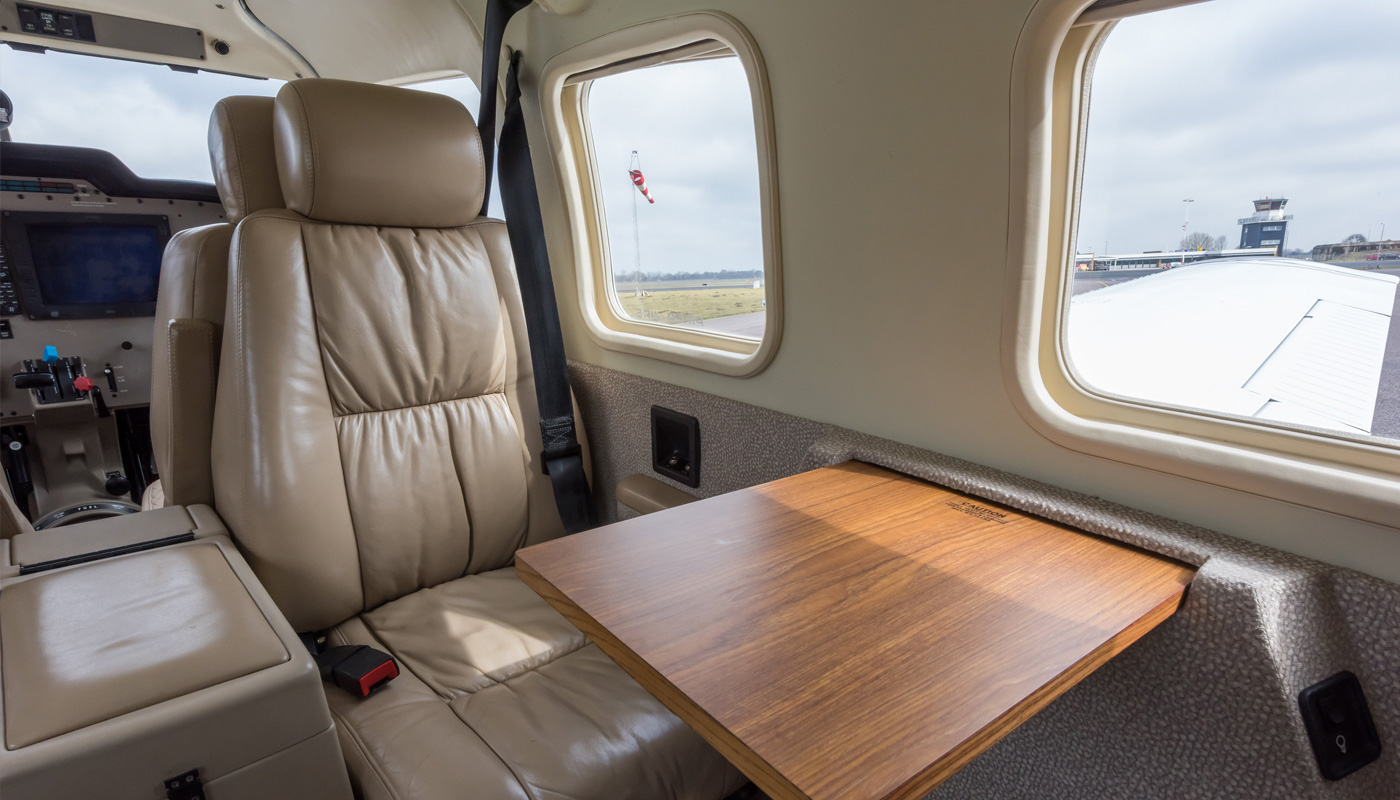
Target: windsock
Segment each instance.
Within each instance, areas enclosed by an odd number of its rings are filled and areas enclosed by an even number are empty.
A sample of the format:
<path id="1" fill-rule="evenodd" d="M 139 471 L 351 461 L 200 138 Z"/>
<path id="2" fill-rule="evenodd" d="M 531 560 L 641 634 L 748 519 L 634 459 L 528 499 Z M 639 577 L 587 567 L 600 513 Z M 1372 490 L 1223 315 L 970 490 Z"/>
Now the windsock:
<path id="1" fill-rule="evenodd" d="M 629 169 L 629 176 L 634 184 L 649 203 L 654 204 L 655 200 L 647 185 L 644 177 L 640 169 Z"/>

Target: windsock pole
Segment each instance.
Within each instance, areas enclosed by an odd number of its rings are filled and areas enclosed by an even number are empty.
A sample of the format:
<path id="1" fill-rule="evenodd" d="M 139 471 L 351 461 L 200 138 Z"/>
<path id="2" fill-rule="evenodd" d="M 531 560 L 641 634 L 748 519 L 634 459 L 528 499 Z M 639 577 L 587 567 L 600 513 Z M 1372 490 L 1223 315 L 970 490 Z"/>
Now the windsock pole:
<path id="1" fill-rule="evenodd" d="M 641 296 L 640 277 L 642 270 L 640 248 L 640 240 L 637 201 L 637 192 L 632 192 L 632 211 L 634 234 L 634 256 L 635 260 L 634 277 L 634 296 Z M 638 187 L 639 191 L 646 194 L 648 200 L 654 203 L 646 188 L 644 179 L 641 172 L 638 151 L 632 150 L 628 173 L 629 182 Z"/>

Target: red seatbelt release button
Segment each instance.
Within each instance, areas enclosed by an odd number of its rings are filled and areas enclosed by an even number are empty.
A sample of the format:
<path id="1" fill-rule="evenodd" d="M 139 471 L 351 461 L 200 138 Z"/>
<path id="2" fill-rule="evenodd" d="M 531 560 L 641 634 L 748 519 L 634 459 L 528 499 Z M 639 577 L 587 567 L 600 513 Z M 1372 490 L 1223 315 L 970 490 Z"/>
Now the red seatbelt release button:
<path id="1" fill-rule="evenodd" d="M 385 660 L 365 674 L 358 677 L 357 682 L 357 688 L 361 697 L 367 697 L 376 689 L 398 676 L 399 672 L 395 661 L 391 657 L 384 655 Z"/>
<path id="2" fill-rule="evenodd" d="M 331 681 L 341 688 L 360 698 L 366 698 L 398 676 L 399 670 L 392 656 L 364 645 L 332 648 L 316 655 L 315 660 L 324 679 Z"/>

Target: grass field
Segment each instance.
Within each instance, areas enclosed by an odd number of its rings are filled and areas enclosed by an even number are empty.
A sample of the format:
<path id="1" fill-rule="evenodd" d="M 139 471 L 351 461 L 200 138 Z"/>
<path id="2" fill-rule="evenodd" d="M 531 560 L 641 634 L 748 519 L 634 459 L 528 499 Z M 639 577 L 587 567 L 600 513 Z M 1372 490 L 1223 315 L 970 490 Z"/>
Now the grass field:
<path id="1" fill-rule="evenodd" d="M 618 296 L 625 311 L 635 317 L 639 311 L 648 311 L 660 314 L 669 312 L 709 319 L 763 311 L 764 289 L 753 289 L 751 280 L 744 288 L 718 288 L 682 289 L 659 291 L 650 291 L 643 297 L 636 296 L 630 286 L 618 286 Z"/>

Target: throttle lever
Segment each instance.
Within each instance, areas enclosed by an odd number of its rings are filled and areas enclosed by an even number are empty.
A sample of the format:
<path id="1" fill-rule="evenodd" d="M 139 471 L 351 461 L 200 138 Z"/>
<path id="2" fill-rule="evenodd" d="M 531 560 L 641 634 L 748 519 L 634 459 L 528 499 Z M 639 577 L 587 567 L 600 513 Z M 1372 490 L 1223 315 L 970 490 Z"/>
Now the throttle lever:
<path id="1" fill-rule="evenodd" d="M 93 402 L 95 413 L 100 418 L 110 417 L 111 413 L 102 395 L 101 390 L 96 388 L 95 382 L 87 376 L 78 376 L 74 382 L 74 389 L 80 393 L 87 393 Z"/>
<path id="2" fill-rule="evenodd" d="M 55 376 L 49 372 L 19 372 L 12 375 L 15 388 L 20 389 L 37 389 L 54 388 L 57 384 Z"/>

